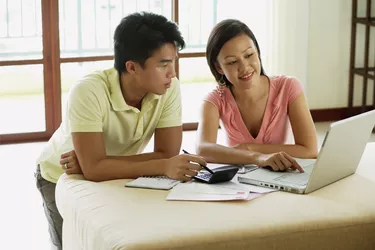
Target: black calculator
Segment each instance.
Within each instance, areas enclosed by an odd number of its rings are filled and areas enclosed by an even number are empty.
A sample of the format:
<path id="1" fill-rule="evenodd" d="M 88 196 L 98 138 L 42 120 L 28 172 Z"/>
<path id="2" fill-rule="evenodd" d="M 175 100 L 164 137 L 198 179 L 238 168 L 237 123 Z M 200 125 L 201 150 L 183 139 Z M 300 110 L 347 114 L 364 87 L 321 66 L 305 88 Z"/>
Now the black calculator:
<path id="1" fill-rule="evenodd" d="M 198 181 L 211 184 L 214 183 L 224 182 L 229 181 L 235 176 L 238 171 L 240 166 L 234 165 L 222 165 L 224 166 L 213 169 L 209 171 L 205 170 L 200 171 L 197 176 L 192 177 Z"/>

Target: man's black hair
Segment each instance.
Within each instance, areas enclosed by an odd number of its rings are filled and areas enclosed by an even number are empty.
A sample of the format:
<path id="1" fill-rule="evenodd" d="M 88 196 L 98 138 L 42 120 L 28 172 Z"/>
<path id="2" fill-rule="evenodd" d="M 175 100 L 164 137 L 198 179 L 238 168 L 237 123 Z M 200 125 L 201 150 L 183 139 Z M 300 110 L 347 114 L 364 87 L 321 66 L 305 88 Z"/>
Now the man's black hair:
<path id="1" fill-rule="evenodd" d="M 115 59 L 114 66 L 119 73 L 126 72 L 125 63 L 130 60 L 138 63 L 144 68 L 145 61 L 159 48 L 168 43 L 174 44 L 180 50 L 185 47 L 185 42 L 176 24 L 165 17 L 157 14 L 146 12 L 140 12 L 131 14 L 123 18 L 120 23 L 116 28 L 114 35 L 114 57 Z"/>

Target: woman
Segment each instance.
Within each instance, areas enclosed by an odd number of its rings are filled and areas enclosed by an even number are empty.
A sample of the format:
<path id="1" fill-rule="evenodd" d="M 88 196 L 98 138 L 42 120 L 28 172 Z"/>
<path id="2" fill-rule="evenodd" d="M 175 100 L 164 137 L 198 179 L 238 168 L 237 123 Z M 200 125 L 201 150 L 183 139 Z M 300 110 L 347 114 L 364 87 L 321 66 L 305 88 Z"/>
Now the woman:
<path id="1" fill-rule="evenodd" d="M 291 168 L 302 170 L 292 157 L 305 158 L 317 158 L 317 141 L 315 129 L 302 87 L 296 78 L 285 76 L 268 77 L 265 73 L 261 62 L 260 51 L 256 38 L 250 29 L 243 23 L 237 20 L 229 19 L 216 24 L 209 37 L 206 52 L 206 57 L 211 71 L 219 85 L 217 89 L 211 92 L 203 102 L 201 118 L 198 129 L 198 137 L 196 151 L 209 162 L 237 164 L 255 164 L 261 167 L 269 166 L 276 171 L 281 171 Z M 219 119 L 226 132 L 228 147 L 216 143 L 219 124 Z M 294 137 L 295 144 L 285 144 L 290 127 L 290 123 Z"/>

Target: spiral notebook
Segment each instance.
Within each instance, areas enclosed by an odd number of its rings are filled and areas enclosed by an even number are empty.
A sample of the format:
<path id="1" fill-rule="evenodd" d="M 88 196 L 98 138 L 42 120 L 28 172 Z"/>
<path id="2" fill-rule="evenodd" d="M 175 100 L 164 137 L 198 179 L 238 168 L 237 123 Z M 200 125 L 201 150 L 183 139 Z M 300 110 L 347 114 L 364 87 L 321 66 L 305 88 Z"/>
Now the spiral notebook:
<path id="1" fill-rule="evenodd" d="M 132 181 L 125 184 L 125 187 L 143 188 L 152 189 L 157 189 L 168 190 L 172 188 L 176 185 L 182 182 L 178 180 L 171 179 L 165 176 L 151 176 L 149 177 L 140 177 Z"/>

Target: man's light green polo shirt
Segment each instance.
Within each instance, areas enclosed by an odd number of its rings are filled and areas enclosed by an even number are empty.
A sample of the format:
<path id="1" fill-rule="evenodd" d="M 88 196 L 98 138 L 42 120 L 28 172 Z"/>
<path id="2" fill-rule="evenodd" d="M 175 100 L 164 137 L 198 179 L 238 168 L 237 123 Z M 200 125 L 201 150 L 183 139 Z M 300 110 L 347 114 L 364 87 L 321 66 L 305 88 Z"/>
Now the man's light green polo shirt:
<path id="1" fill-rule="evenodd" d="M 132 155 L 141 153 L 151 138 L 156 128 L 172 127 L 181 125 L 181 100 L 180 87 L 177 78 L 172 79 L 171 87 L 161 96 L 149 93 L 143 98 L 141 111 L 133 107 L 126 104 L 121 91 L 118 72 L 114 69 L 108 69 L 110 70 L 98 71 L 88 75 L 71 88 L 68 99 L 66 113 L 60 126 L 50 139 L 37 161 L 40 165 L 42 177 L 51 182 L 56 183 L 58 179 L 63 173 L 59 163 L 61 153 L 73 150 L 71 132 L 103 132 L 104 135 L 105 145 L 107 155 L 121 156 L 122 155 Z"/>

